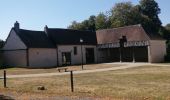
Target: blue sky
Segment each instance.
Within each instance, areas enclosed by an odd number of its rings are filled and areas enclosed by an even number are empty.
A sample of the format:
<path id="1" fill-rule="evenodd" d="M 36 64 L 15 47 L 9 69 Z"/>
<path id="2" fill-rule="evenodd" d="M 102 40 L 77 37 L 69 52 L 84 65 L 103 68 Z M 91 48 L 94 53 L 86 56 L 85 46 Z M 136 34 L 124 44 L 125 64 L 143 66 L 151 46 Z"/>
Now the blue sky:
<path id="1" fill-rule="evenodd" d="M 0 5 L 0 39 L 1 39 L 5 40 L 8 35 L 10 30 L 13 26 L 13 25 L 16 20 L 19 21 L 21 29 L 22 28 L 32 30 L 43 30 L 44 26 L 48 24 L 48 27 L 59 28 L 67 28 L 68 24 L 69 26 L 73 20 L 80 21 L 86 19 L 91 15 L 97 15 L 98 13 L 107 11 L 112 7 L 113 7 L 115 3 L 125 1 L 130 1 L 134 4 L 138 4 L 139 0 L 1 0 Z M 169 3 L 170 5 L 170 0 L 156 0 L 159 4 L 161 11 L 160 18 L 163 24 L 164 25 L 165 25 L 170 22 L 170 8 Z"/>

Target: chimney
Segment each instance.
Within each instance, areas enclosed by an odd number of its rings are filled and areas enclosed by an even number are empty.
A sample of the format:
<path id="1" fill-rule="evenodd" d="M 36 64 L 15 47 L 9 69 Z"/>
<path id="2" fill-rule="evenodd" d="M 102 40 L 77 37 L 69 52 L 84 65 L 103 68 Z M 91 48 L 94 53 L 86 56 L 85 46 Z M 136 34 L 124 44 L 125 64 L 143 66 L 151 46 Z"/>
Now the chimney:
<path id="1" fill-rule="evenodd" d="M 48 37 L 48 27 L 49 26 L 45 25 L 44 30 L 45 33 Z"/>
<path id="2" fill-rule="evenodd" d="M 17 20 L 14 25 L 14 27 L 15 31 L 19 32 L 20 26 Z"/>
<path id="3" fill-rule="evenodd" d="M 127 42 L 127 40 L 126 36 L 122 36 L 122 40 L 125 42 Z"/>

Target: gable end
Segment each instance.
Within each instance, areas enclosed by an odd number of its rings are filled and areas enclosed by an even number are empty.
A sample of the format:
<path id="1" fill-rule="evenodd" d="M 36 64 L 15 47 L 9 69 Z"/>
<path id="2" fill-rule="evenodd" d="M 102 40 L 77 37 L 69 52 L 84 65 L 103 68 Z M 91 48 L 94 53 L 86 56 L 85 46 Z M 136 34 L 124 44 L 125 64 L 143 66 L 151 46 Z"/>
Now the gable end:
<path id="1" fill-rule="evenodd" d="M 17 34 L 13 28 L 12 28 L 5 42 L 5 44 L 3 48 L 3 50 L 12 50 L 23 49 L 27 49 L 27 47 Z"/>

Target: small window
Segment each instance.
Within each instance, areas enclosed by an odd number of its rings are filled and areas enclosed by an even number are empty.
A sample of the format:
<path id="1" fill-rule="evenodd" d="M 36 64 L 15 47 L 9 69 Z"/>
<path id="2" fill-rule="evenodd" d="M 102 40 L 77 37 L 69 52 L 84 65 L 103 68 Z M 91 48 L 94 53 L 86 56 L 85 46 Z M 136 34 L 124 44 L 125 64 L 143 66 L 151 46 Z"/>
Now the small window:
<path id="1" fill-rule="evenodd" d="M 74 55 L 77 55 L 77 47 L 74 47 Z"/>

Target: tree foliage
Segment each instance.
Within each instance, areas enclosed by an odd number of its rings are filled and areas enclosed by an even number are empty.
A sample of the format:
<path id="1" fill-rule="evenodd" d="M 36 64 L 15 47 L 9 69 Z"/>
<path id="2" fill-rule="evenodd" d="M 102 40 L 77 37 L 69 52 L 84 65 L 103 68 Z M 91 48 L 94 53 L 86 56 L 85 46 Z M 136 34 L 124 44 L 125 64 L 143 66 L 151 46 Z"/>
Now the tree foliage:
<path id="1" fill-rule="evenodd" d="M 3 65 L 2 53 L 1 49 L 0 52 L 0 70 L 2 65 Z M 2 40 L 0 40 L 0 49 L 4 46 L 4 41 Z"/>
<path id="2" fill-rule="evenodd" d="M 158 16 L 159 13 L 160 15 L 160 11 L 161 11 L 159 7 L 157 2 L 154 0 L 140 0 L 140 5 L 139 3 L 142 14 L 146 15 L 150 18 L 157 18 Z"/>
<path id="3" fill-rule="evenodd" d="M 170 29 L 170 24 L 167 24 L 164 28 L 164 25 L 163 27 L 161 21 L 159 18 L 159 14 L 161 13 L 161 9 L 159 7 L 158 3 L 154 0 L 140 0 L 138 5 L 134 5 L 130 2 L 123 2 L 117 3 L 113 6 L 109 12 L 109 15 L 105 13 L 101 13 L 96 16 L 90 16 L 89 19 L 83 21 L 79 23 L 75 21 L 73 21 L 73 23 L 67 28 L 82 30 L 90 30 L 94 31 L 96 30 L 109 28 L 113 28 L 131 25 L 140 24 L 141 24 L 147 33 L 152 34 L 158 34 L 162 35 L 163 38 L 167 40 L 167 51 L 169 51 L 170 51 Z M 170 54 L 170 52 L 167 54 L 170 55 Z M 169 57 L 168 59 L 170 59 L 170 56 Z"/>
<path id="4" fill-rule="evenodd" d="M 142 20 L 142 17 L 140 13 L 139 12 L 139 7 L 137 6 L 132 5 L 132 3 L 130 2 L 121 2 L 123 3 L 119 3 L 115 4 L 115 6 L 111 9 L 110 13 L 111 11 L 111 17 L 110 15 L 111 23 L 111 27 L 120 27 L 129 25 L 140 24 Z"/>
<path id="5" fill-rule="evenodd" d="M 169 31 L 170 31 L 170 23 L 166 25 L 165 28 Z"/>
<path id="6" fill-rule="evenodd" d="M 93 15 L 89 17 L 88 24 L 88 29 L 93 31 L 97 30 L 96 29 L 95 25 L 96 26 L 95 24 L 96 20 L 96 16 Z"/>
<path id="7" fill-rule="evenodd" d="M 76 22 L 78 21 L 73 21 L 71 25 L 67 27 L 70 29 L 82 30 L 81 29 L 81 23 Z"/>
<path id="8" fill-rule="evenodd" d="M 4 44 L 4 41 L 2 40 L 0 40 L 0 48 L 2 48 Z"/>
<path id="9" fill-rule="evenodd" d="M 164 27 L 162 27 L 163 31 L 162 29 L 161 32 L 163 34 L 161 34 L 167 41 L 169 49 L 170 51 L 170 24 L 168 24 Z"/>
<path id="10" fill-rule="evenodd" d="M 70 29 L 83 30 L 88 30 L 95 31 L 96 29 L 95 24 L 96 18 L 93 14 L 92 16 L 90 16 L 88 20 L 85 20 L 79 23 L 75 21 L 74 20 L 70 26 L 67 27 Z"/>
<path id="11" fill-rule="evenodd" d="M 167 55 L 165 56 L 165 60 L 168 61 L 170 61 L 170 24 L 167 24 L 167 25 L 161 28 L 160 33 L 167 41 L 166 40 L 167 48 Z"/>
<path id="12" fill-rule="evenodd" d="M 164 27 L 162 26 L 159 31 L 160 34 L 164 39 L 169 40 L 170 40 L 170 32 L 169 28 L 168 30 L 166 26 Z"/>
<path id="13" fill-rule="evenodd" d="M 101 29 L 105 29 L 110 27 L 110 21 L 108 17 L 103 13 L 100 13 L 96 18 L 96 23 L 95 21 L 96 27 L 95 25 L 96 29 L 96 30 Z"/>
<path id="14" fill-rule="evenodd" d="M 100 13 L 96 16 L 91 16 L 87 19 L 81 22 L 79 22 L 73 21 L 73 23 L 67 28 L 82 30 L 90 30 L 94 31 L 100 29 L 113 28 L 125 26 L 130 25 L 141 24 L 145 29 L 148 33 L 157 34 L 161 28 L 161 22 L 158 16 L 160 13 L 160 9 L 157 2 L 154 0 L 140 0 L 139 4 L 138 5 L 134 5 L 130 2 L 124 2 L 116 3 L 111 9 L 109 12 L 109 15 L 105 13 Z"/>
<path id="15" fill-rule="evenodd" d="M 159 7 L 157 2 L 154 0 L 140 0 L 140 1 L 139 5 L 141 14 L 143 14 L 145 17 L 146 15 L 148 19 L 147 24 L 149 26 L 145 26 L 144 24 L 144 26 L 148 32 L 154 33 L 158 33 L 160 28 L 161 28 L 161 24 L 162 24 L 160 20 L 158 15 L 159 15 L 161 11 Z"/>

